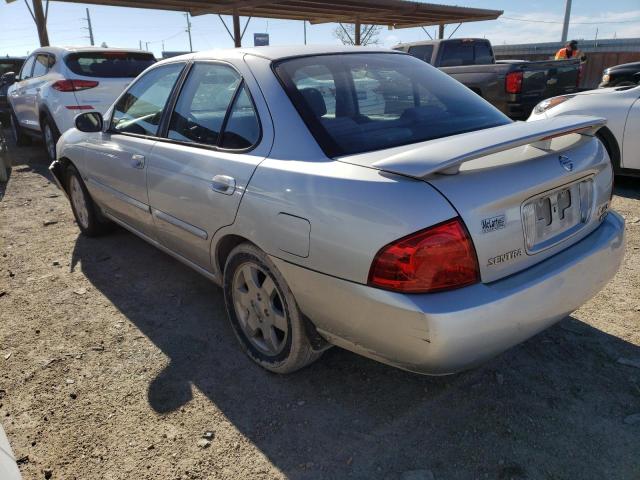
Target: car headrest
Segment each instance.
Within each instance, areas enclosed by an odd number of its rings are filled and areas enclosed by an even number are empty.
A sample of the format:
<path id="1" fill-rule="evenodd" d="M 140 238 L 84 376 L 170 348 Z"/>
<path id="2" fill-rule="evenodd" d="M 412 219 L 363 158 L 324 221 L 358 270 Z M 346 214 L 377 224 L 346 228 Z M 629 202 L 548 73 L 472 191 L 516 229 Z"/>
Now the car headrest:
<path id="1" fill-rule="evenodd" d="M 320 90 L 313 88 L 305 88 L 300 90 L 300 92 L 304 98 L 306 102 L 313 112 L 317 117 L 321 117 L 327 113 L 327 110 L 325 102 Z"/>

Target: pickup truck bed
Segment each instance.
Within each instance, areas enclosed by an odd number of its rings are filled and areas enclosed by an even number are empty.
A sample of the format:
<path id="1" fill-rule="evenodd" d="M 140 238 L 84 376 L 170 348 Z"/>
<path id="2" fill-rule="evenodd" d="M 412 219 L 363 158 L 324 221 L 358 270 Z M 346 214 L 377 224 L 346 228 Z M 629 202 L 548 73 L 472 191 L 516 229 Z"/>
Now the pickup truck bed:
<path id="1" fill-rule="evenodd" d="M 580 68 L 580 60 L 554 60 L 530 62 L 519 60 L 509 60 L 496 62 L 489 42 L 484 39 L 454 39 L 403 44 L 393 48 L 408 53 L 432 64 L 462 83 L 513 119 L 526 119 L 537 103 L 548 98 L 578 91 Z"/>

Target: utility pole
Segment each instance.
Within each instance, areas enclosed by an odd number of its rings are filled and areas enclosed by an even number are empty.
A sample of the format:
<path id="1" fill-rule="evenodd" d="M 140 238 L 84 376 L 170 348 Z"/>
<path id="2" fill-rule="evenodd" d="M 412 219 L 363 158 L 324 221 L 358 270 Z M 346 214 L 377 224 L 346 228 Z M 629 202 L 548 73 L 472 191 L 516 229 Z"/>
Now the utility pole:
<path id="1" fill-rule="evenodd" d="M 90 42 L 91 46 L 94 46 L 94 39 L 91 21 L 89 10 L 90 9 L 86 8 L 86 17 L 87 25 L 89 26 L 85 27 L 88 29 Z"/>
<path id="2" fill-rule="evenodd" d="M 308 44 L 307 43 L 307 33 L 306 24 L 306 20 L 303 20 L 304 32 L 304 45 Z"/>
<path id="3" fill-rule="evenodd" d="M 139 40 L 139 50 L 143 50 L 142 45 L 142 40 Z"/>
<path id="4" fill-rule="evenodd" d="M 189 52 L 193 52 L 192 42 L 191 29 L 191 24 L 188 11 L 185 13 L 187 24 L 186 32 L 188 33 L 189 41 Z"/>
<path id="5" fill-rule="evenodd" d="M 149 51 L 149 47 L 147 46 L 149 46 L 149 42 L 145 42 L 145 50 L 148 51 Z"/>
<path id="6" fill-rule="evenodd" d="M 562 43 L 566 43 L 568 35 L 569 24 L 570 22 L 570 17 L 572 0 L 566 0 L 565 8 L 565 12 L 562 33 L 562 37 L 561 39 Z"/>

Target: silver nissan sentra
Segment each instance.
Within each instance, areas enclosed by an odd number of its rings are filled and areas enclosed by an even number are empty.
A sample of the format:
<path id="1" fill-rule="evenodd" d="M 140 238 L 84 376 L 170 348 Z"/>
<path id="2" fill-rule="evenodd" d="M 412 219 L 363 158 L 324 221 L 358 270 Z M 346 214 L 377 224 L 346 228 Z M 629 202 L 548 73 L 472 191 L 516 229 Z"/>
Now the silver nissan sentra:
<path id="1" fill-rule="evenodd" d="M 76 117 L 76 126 L 61 137 L 51 171 L 68 196 L 80 231 L 89 237 L 103 233 L 115 222 L 223 286 L 229 320 L 243 350 L 260 366 L 278 373 L 292 372 L 315 360 L 332 344 L 397 367 L 426 374 L 449 374 L 482 362 L 557 322 L 596 294 L 618 271 L 624 252 L 624 221 L 609 208 L 613 181 L 610 158 L 594 134 L 606 122 L 599 117 L 571 116 L 517 124 L 458 82 L 414 57 L 384 49 L 317 47 L 266 47 L 203 52 L 165 60 L 147 69 L 127 89 L 104 116 L 92 111 Z"/>

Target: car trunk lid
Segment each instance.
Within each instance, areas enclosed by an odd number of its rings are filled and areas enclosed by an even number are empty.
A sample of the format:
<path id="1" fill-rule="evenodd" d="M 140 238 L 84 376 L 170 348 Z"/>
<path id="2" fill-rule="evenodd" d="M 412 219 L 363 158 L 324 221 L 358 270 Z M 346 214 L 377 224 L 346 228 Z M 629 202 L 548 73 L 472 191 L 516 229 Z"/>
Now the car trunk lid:
<path id="1" fill-rule="evenodd" d="M 367 166 L 424 180 L 440 191 L 449 201 L 464 221 L 474 243 L 483 282 L 491 282 L 522 270 L 551 256 L 586 236 L 598 226 L 608 206 L 612 184 L 611 166 L 602 145 L 590 135 L 605 123 L 603 119 L 582 117 L 558 117 L 556 122 L 546 120 L 512 124 L 430 141 L 417 145 L 370 153 Z M 361 154 L 340 160 L 364 165 L 366 161 Z"/>

